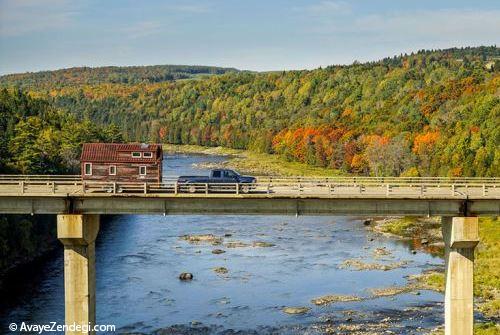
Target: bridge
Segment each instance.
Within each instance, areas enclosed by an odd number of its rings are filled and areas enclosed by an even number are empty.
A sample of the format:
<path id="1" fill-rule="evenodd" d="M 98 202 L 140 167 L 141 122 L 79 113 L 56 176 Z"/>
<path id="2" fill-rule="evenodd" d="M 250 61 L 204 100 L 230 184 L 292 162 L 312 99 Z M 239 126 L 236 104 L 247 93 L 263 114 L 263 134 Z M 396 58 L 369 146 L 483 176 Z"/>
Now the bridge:
<path id="1" fill-rule="evenodd" d="M 258 177 L 255 185 L 223 183 L 179 184 L 176 177 L 165 177 L 161 183 L 121 182 L 83 182 L 79 176 L 52 176 L 0 175 L 0 214 L 57 214 L 57 235 L 64 246 L 65 300 L 65 324 L 95 324 L 95 242 L 99 229 L 99 214 L 222 214 L 331 215 L 392 215 L 441 216 L 445 250 L 446 272 L 445 309 L 445 335 L 473 335 L 473 272 L 474 250 L 479 240 L 478 216 L 500 216 L 500 178 L 449 178 L 435 177 L 417 178 L 347 177 Z M 81 331 L 68 331 L 67 334 L 81 334 Z"/>

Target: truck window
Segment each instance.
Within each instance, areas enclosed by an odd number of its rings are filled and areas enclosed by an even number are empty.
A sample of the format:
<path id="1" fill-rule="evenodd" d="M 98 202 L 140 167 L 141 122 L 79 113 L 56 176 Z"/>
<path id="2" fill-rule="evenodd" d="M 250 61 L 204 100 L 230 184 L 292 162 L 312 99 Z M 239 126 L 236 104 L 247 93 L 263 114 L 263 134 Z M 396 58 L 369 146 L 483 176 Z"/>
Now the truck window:
<path id="1" fill-rule="evenodd" d="M 224 177 L 227 178 L 234 178 L 235 176 L 235 174 L 231 171 L 224 171 Z"/>
<path id="2" fill-rule="evenodd" d="M 221 171 L 217 170 L 215 171 L 213 171 L 212 177 L 215 178 L 221 178 Z"/>

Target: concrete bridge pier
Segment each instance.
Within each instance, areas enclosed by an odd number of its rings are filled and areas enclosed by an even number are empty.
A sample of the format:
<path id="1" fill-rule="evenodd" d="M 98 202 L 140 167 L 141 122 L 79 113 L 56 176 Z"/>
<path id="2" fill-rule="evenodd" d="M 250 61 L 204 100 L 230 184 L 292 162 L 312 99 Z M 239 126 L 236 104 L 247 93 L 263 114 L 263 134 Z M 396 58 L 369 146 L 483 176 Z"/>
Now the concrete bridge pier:
<path id="1" fill-rule="evenodd" d="M 474 319 L 473 316 L 473 278 L 474 250 L 479 241 L 478 226 L 478 217 L 442 217 L 442 228 L 445 245 L 445 267 L 446 271 L 445 302 L 445 335 L 472 335 Z"/>
<path id="2" fill-rule="evenodd" d="M 66 335 L 81 334 L 95 334 L 90 329 L 87 333 L 73 326 L 93 327 L 95 324 L 96 306 L 95 297 L 95 242 L 99 229 L 99 215 L 62 214 L 57 216 L 57 233 L 58 239 L 64 244 L 64 265 L 65 297 L 65 324 L 70 328 L 66 330 Z"/>

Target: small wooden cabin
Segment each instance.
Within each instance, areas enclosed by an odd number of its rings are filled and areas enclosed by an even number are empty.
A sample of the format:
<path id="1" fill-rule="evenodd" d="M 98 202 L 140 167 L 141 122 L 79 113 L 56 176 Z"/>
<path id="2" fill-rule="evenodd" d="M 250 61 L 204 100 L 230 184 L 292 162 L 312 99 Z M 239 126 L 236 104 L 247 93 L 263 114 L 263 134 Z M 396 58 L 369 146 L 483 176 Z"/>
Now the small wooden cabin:
<path id="1" fill-rule="evenodd" d="M 163 153 L 161 144 L 131 144 L 109 143 L 84 143 L 81 156 L 81 170 L 82 180 L 95 181 L 147 182 L 161 182 L 162 178 L 162 167 Z"/>

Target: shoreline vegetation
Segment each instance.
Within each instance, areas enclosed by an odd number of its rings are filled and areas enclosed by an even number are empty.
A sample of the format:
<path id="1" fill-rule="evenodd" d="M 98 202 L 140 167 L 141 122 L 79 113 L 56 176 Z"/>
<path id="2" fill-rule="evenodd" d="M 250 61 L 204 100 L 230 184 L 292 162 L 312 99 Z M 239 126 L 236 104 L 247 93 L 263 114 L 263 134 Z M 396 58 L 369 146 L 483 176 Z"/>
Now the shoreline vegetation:
<path id="1" fill-rule="evenodd" d="M 500 218 L 480 218 L 480 244 L 476 247 L 475 258 L 475 266 L 474 289 L 476 307 L 490 322 L 475 324 L 475 334 L 482 335 L 496 334 L 500 329 L 500 276 L 498 272 L 500 268 Z M 202 165 L 206 168 L 231 168 L 244 173 L 263 175 L 269 174 L 273 175 L 330 176 L 338 176 L 343 174 L 331 169 L 318 167 L 312 167 L 306 164 L 286 161 L 276 155 L 266 154 L 259 154 L 247 151 L 221 147 L 206 147 L 194 145 L 182 145 L 164 144 L 164 151 L 171 154 L 193 154 L 220 155 L 229 157 L 228 161 L 215 165 Z M 423 251 L 438 257 L 444 257 L 444 244 L 442 240 L 440 217 L 425 218 L 421 217 L 385 217 L 371 219 L 368 228 L 380 234 L 408 241 L 414 252 Z M 423 273 L 409 276 L 407 287 L 397 288 L 390 294 L 398 294 L 420 289 L 434 290 L 440 292 L 444 292 L 444 268 L 437 268 Z M 432 331 L 432 335 L 442 334 L 442 329 Z"/>

